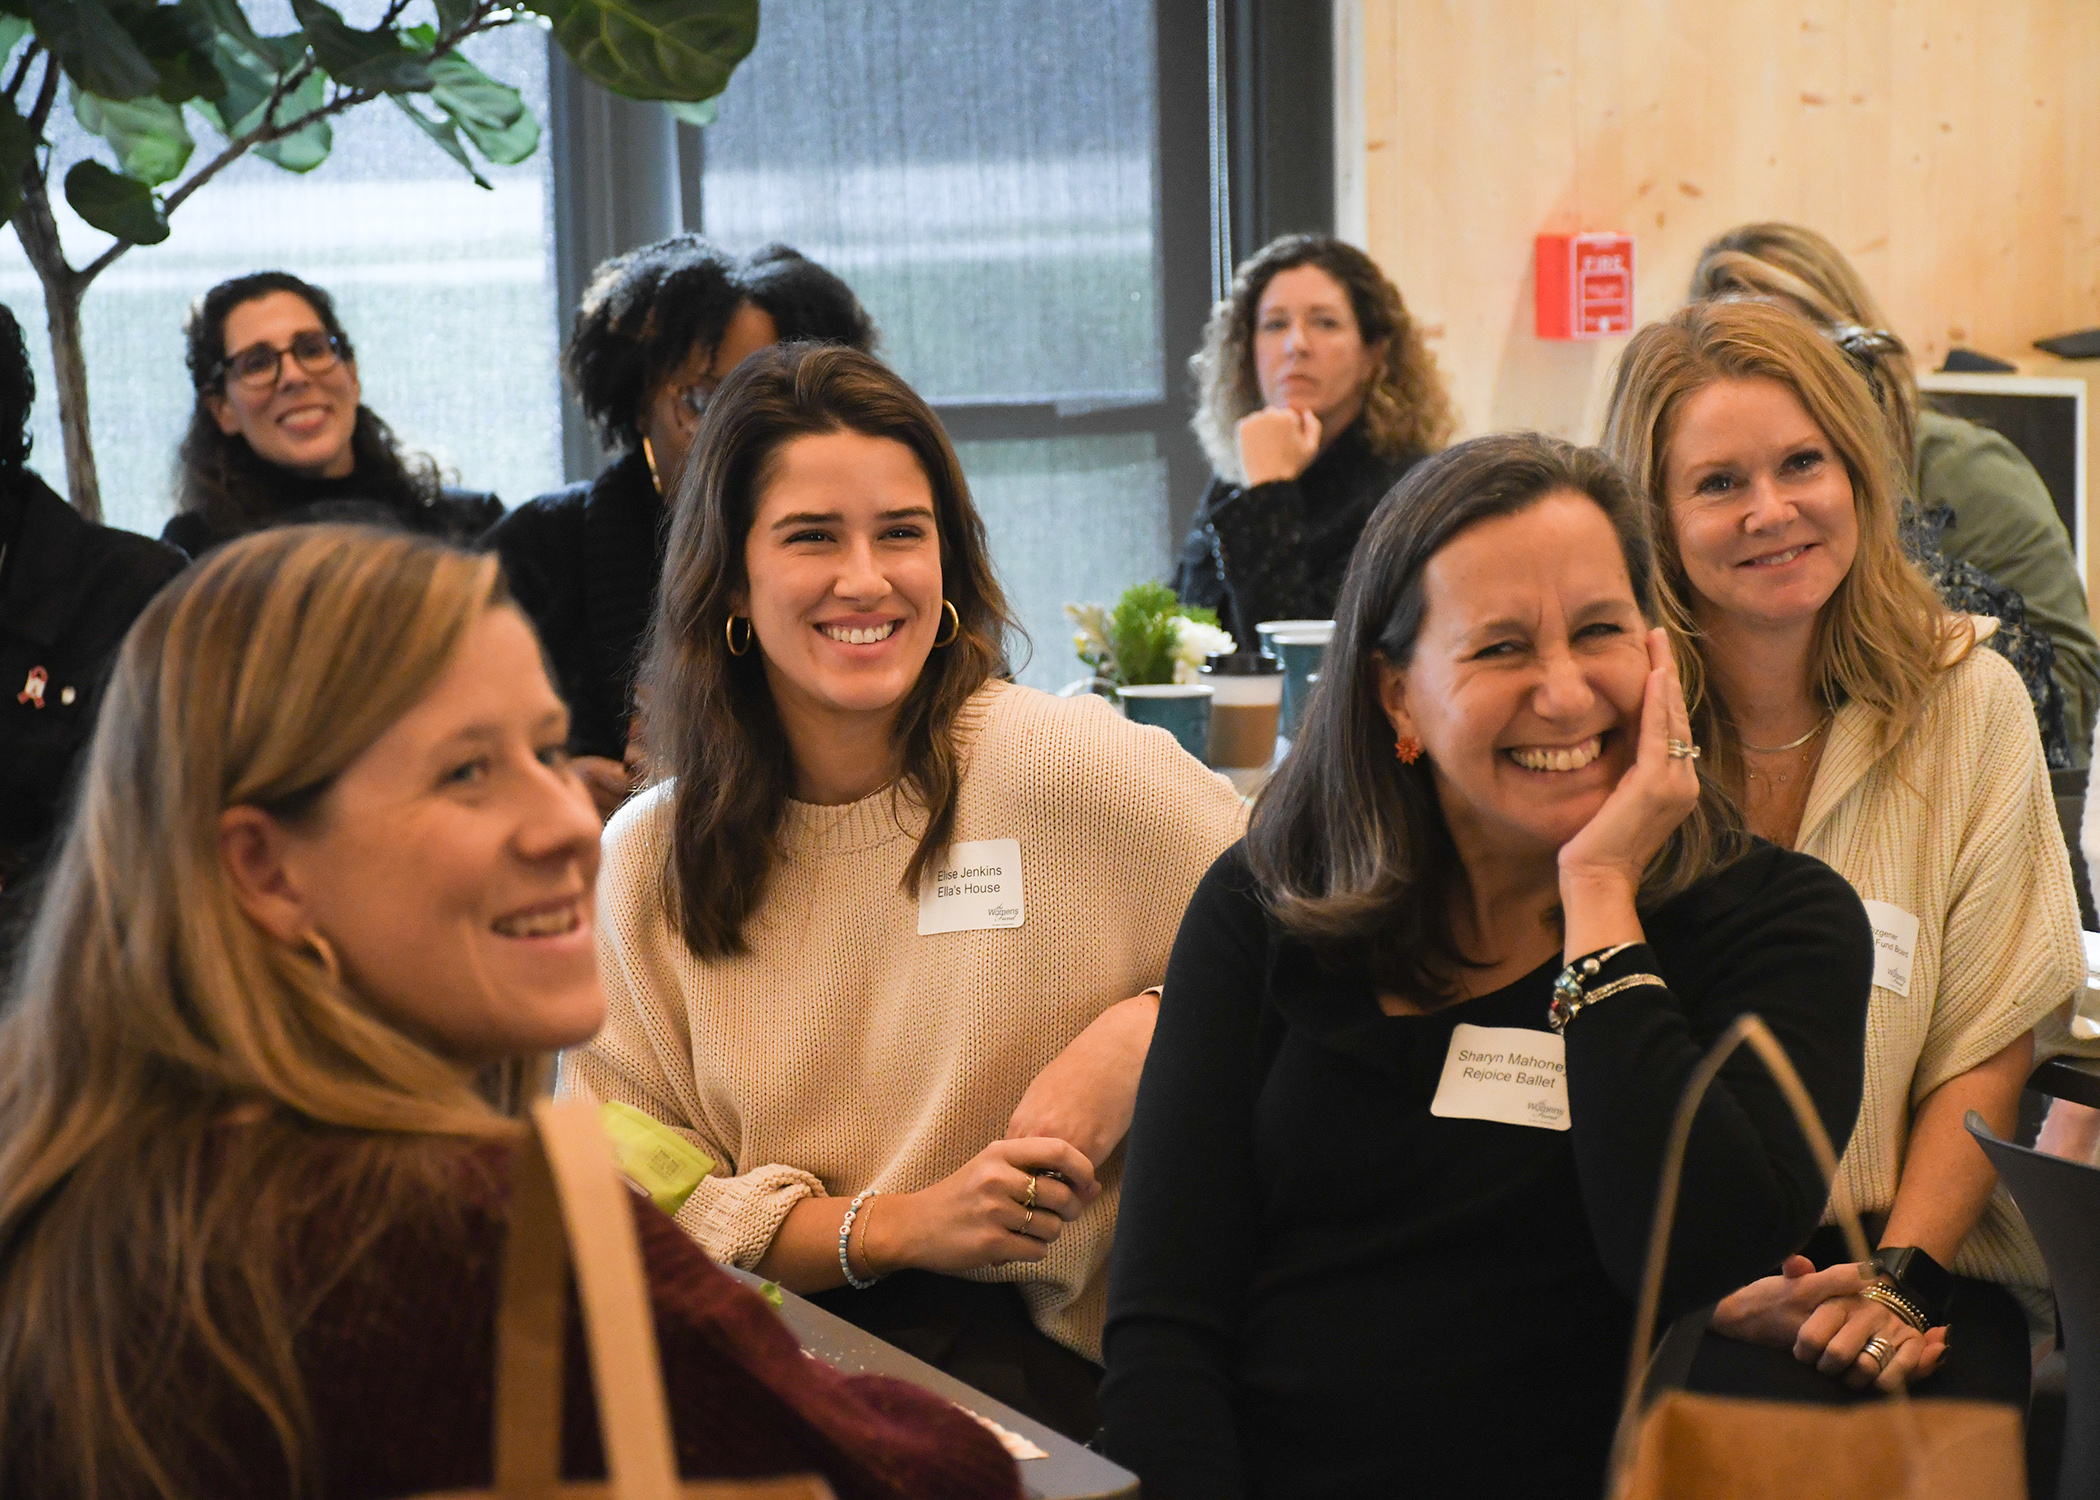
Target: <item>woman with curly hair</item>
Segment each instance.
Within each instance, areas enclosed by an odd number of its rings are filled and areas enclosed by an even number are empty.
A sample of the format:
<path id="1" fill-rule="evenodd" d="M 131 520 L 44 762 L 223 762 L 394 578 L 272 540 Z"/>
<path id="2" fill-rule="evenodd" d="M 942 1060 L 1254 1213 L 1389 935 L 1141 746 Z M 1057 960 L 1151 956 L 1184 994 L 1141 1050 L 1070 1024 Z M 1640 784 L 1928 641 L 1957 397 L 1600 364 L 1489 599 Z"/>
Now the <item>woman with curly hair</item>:
<path id="1" fill-rule="evenodd" d="M 640 760 L 633 693 L 642 639 L 663 567 L 667 505 L 712 392 L 746 355 L 777 342 L 812 341 L 872 349 L 876 330 L 850 288 L 836 276 L 785 245 L 768 245 L 741 262 L 697 235 L 683 234 L 624 253 L 599 265 L 583 295 L 563 360 L 564 373 L 614 461 L 594 480 L 569 486 L 520 505 L 490 530 L 483 543 L 500 555 L 521 605 L 535 623 L 573 717 L 571 751 L 603 815 L 609 816 L 636 787 Z"/>
<path id="2" fill-rule="evenodd" d="M 1448 441 L 1456 421 L 1434 363 L 1396 288 L 1363 251 L 1330 237 L 1299 234 L 1279 237 L 1238 268 L 1230 297 L 1214 308 L 1202 349 L 1190 360 L 1200 391 L 1193 425 L 1216 471 L 1177 561 L 1175 587 L 1183 601 L 1215 608 L 1239 640 L 1251 641 L 1258 621 L 1329 616 L 1358 538 L 1377 502 L 1416 462 Z"/>
<path id="3" fill-rule="evenodd" d="M 196 394 L 193 414 L 176 459 L 176 511 L 161 539 L 196 557 L 239 535 L 283 523 L 345 521 L 409 530 L 453 541 L 470 540 L 503 513 L 495 495 L 443 486 L 437 466 L 427 455 L 402 451 L 388 425 L 363 402 L 354 350 L 328 293 L 285 271 L 261 271 L 221 282 L 195 304 L 185 325 L 186 361 Z"/>

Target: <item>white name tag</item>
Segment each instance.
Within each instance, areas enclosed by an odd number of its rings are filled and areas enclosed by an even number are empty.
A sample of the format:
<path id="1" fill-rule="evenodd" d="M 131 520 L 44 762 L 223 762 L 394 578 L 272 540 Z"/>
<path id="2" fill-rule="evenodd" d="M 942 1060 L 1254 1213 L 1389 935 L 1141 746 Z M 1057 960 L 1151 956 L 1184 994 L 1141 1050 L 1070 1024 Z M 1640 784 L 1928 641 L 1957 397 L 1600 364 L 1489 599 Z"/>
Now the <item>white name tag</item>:
<path id="1" fill-rule="evenodd" d="M 1872 929 L 1875 948 L 1874 984 L 1907 998 L 1920 920 L 1894 904 L 1867 899 L 1863 903 Z"/>
<path id="2" fill-rule="evenodd" d="M 963 842 L 951 847 L 937 859 L 922 882 L 918 928 L 919 935 L 1019 927 L 1025 919 L 1020 842 L 1011 838 Z"/>
<path id="3" fill-rule="evenodd" d="M 1564 1038 L 1554 1033 L 1523 1028 L 1490 1028 L 1461 1023 L 1455 1029 L 1431 1113 L 1443 1117 L 1469 1118 L 1564 1131 L 1571 1125 L 1566 1087 Z"/>

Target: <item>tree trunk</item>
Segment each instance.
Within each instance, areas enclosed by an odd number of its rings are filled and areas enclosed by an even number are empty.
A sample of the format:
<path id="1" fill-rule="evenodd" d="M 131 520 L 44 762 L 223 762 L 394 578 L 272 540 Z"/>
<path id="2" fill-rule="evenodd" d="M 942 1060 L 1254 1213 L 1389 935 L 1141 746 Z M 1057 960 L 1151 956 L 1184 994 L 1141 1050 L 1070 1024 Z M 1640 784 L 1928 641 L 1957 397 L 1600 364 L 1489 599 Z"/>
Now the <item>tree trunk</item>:
<path id="1" fill-rule="evenodd" d="M 70 499 L 83 518 L 99 523 L 102 519 L 98 477 L 91 439 L 87 378 L 81 334 L 80 313 L 87 280 L 66 264 L 45 187 L 32 171 L 26 174 L 24 200 L 14 222 L 21 243 L 42 284 L 47 311 Z"/>

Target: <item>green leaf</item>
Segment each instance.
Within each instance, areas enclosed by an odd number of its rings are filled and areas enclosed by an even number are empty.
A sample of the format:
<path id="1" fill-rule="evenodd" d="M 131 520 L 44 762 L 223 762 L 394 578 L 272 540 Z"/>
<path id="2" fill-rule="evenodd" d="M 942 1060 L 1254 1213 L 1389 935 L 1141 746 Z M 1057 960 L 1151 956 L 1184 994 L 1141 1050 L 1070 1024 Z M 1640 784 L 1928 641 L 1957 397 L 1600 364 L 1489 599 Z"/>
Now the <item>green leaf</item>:
<path id="1" fill-rule="evenodd" d="M 98 160 L 82 160 L 69 171 L 64 181 L 65 196 L 73 208 L 88 224 L 127 242 L 140 245 L 160 243 L 169 236 L 169 226 L 155 193 L 143 183 L 110 170 Z"/>
<path id="2" fill-rule="evenodd" d="M 134 3 L 117 8 L 117 18 L 160 77 L 156 93 L 169 104 L 179 104 L 196 97 L 217 98 L 225 85 L 211 62 L 213 27 L 179 5 Z"/>
<path id="3" fill-rule="evenodd" d="M 257 154 L 281 168 L 297 173 L 311 171 L 327 158 L 332 148 L 332 130 L 327 119 L 318 119 L 291 134 L 257 147 Z M 290 122 L 326 103 L 326 81 L 317 71 L 309 75 L 280 101 L 271 118 L 278 123 Z"/>
<path id="4" fill-rule="evenodd" d="M 404 43 L 397 31 L 385 26 L 363 31 L 350 27 L 334 9 L 318 0 L 291 0 L 292 8 L 319 63 L 329 76 L 348 87 L 386 93 L 427 92 L 435 85 L 424 59 Z"/>
<path id="5" fill-rule="evenodd" d="M 472 19 L 475 8 L 474 0 L 434 0 L 440 30 L 449 35 Z"/>
<path id="6" fill-rule="evenodd" d="M 250 55 L 255 65 L 274 75 L 295 65 L 305 53 L 305 39 L 296 34 L 281 38 L 262 37 L 255 32 L 235 0 L 178 0 L 182 8 L 204 22 L 222 54 L 227 43 Z"/>
<path id="7" fill-rule="evenodd" d="M 463 167 L 478 186 L 488 189 L 493 186 L 478 173 L 459 138 L 457 128 L 451 119 L 433 120 L 412 105 L 406 97 L 397 94 L 390 96 L 400 109 L 437 144 Z"/>
<path id="8" fill-rule="evenodd" d="M 68 76 L 83 88 L 108 98 L 128 99 L 155 92 L 160 80 L 152 65 L 102 0 L 35 0 L 34 17 L 38 38 L 59 60 Z"/>
<path id="9" fill-rule="evenodd" d="M 32 22 L 26 17 L 9 14 L 0 16 L 0 60 L 10 55 L 32 28 Z"/>
<path id="10" fill-rule="evenodd" d="M 484 156 L 498 165 L 513 165 L 530 157 L 538 145 L 541 128 L 517 89 L 490 79 L 472 62 L 455 52 L 433 61 L 430 66 L 437 83 L 431 98 Z"/>
<path id="11" fill-rule="evenodd" d="M 719 96 L 694 103 L 681 101 L 668 102 L 667 107 L 672 115 L 681 122 L 696 128 L 705 128 L 714 124 L 717 119 Z"/>
<path id="12" fill-rule="evenodd" d="M 0 94 L 0 224 L 11 220 L 21 206 L 23 174 L 33 161 L 37 143 L 36 137 L 8 99 Z"/>
<path id="13" fill-rule="evenodd" d="M 607 89 L 630 98 L 698 102 L 720 94 L 734 70 L 757 42 L 759 22 L 759 0 L 522 0 L 526 7 L 550 19 L 555 39 L 585 75 Z"/>
<path id="14" fill-rule="evenodd" d="M 125 101 L 110 101 L 93 94 L 75 90 L 74 114 L 83 128 L 109 142 L 124 174 L 150 186 L 168 182 L 181 172 L 195 148 L 178 106 L 153 95 Z"/>

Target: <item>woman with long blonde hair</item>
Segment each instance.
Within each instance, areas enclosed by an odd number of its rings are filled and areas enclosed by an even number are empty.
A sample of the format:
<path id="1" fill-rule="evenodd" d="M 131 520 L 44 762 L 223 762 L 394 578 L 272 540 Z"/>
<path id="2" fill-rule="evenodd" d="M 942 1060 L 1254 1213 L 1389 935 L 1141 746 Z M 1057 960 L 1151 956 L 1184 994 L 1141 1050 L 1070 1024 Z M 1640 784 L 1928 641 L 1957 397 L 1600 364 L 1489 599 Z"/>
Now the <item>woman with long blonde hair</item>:
<path id="1" fill-rule="evenodd" d="M 1329 236 L 1294 234 L 1277 238 L 1238 267 L 1229 296 L 1216 305 L 1190 368 L 1198 383 L 1198 406 L 1192 424 L 1215 470 L 1177 561 L 1175 587 L 1183 601 L 1216 609 L 1235 636 L 1251 650 L 1257 623 L 1274 618 L 1325 618 L 1332 614 L 1342 580 L 1373 507 L 1414 464 L 1448 442 L 1457 423 L 1435 362 L 1395 286 L 1365 252 Z"/>
<path id="2" fill-rule="evenodd" d="M 2068 533 L 2043 480 L 2019 449 L 1999 433 L 1934 408 L 1921 398 L 1911 357 L 1857 271 L 1832 242 L 1811 228 L 1782 222 L 1744 224 L 1718 237 L 1703 250 L 1690 285 L 1693 301 L 1734 294 L 1773 298 L 1803 313 L 1827 331 L 1865 376 L 1889 427 L 1904 491 L 1916 504 L 1910 549 L 1978 569 L 1993 585 L 2014 595 L 2032 630 L 2049 640 L 2053 660 L 2030 664 L 2000 641 L 1996 644 L 2023 672 L 2049 747 L 2049 710 L 2034 678 L 2052 679 L 2061 697 L 2066 743 L 2051 764 L 2084 765 L 2100 697 L 2100 640 L 2095 639 L 2083 580 Z"/>
<path id="3" fill-rule="evenodd" d="M 2026 1403 L 2027 1324 L 2009 1288 L 2042 1292 L 2048 1278 L 2033 1241 L 1962 1125 L 1971 1108 L 2008 1134 L 2032 1058 L 2067 1044 L 2063 1021 L 2084 977 L 2077 910 L 2037 733 L 2017 674 L 1996 654 L 1974 648 L 1990 624 L 1950 613 L 1898 543 L 1899 463 L 1865 378 L 1809 322 L 1770 302 L 1726 300 L 1694 305 L 1636 335 L 1620 359 L 1605 441 L 1647 502 L 1657 543 L 1660 612 L 1676 643 L 1694 735 L 1757 835 L 1822 858 L 1864 898 L 1878 938 L 1864 1100 L 1840 1173 L 1882 1247 L 1872 1268 L 1851 1265 L 1834 1231 L 1720 1303 L 1692 1374 L 1695 1386 L 1815 1400 L 1929 1380 L 1928 1392 Z M 1964 1351 L 1959 1362 L 1941 1366 L 1950 1324 Z"/>
<path id="4" fill-rule="evenodd" d="M 588 1039 L 605 1011 L 593 950 L 598 820 L 563 751 L 568 719 L 494 563 L 422 538 L 345 527 L 290 527 L 233 542 L 162 592 L 129 636 L 109 687 L 81 796 L 0 1021 L 0 1494 L 47 1497 L 387 1496 L 487 1484 L 498 1271 L 517 1126 L 476 1085 L 518 1081 L 524 1059 Z M 1017 1493 L 1010 1461 L 947 1405 L 894 1386 L 876 1391 L 805 1359 L 762 1302 L 719 1275 L 660 1212 L 635 1200 L 683 1467 L 700 1475 L 826 1470 L 844 1494 Z M 599 1461 L 589 1379 L 572 1347 L 563 1450 L 579 1474 Z"/>

